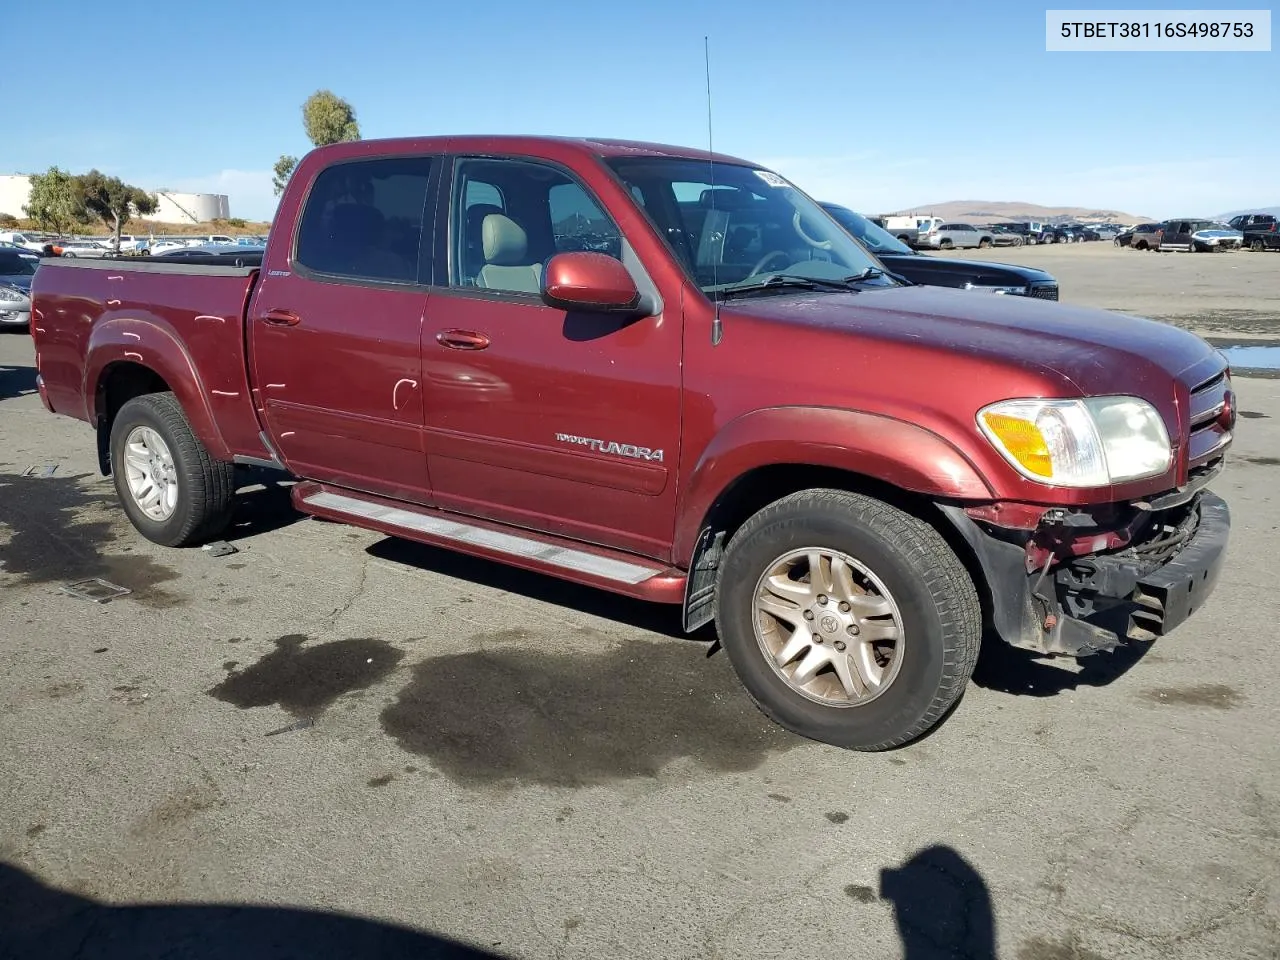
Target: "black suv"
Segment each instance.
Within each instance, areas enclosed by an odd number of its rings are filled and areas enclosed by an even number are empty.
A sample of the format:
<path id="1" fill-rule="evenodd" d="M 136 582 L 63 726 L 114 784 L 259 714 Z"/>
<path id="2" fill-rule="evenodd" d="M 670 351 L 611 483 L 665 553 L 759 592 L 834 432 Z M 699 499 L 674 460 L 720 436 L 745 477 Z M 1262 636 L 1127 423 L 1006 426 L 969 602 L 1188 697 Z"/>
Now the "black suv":
<path id="1" fill-rule="evenodd" d="M 1277 218 L 1270 214 L 1247 214 L 1234 217 L 1229 222 L 1229 226 L 1242 232 L 1244 236 L 1242 246 L 1257 252 L 1269 249 L 1280 249 L 1280 228 L 1277 224 Z"/>
<path id="2" fill-rule="evenodd" d="M 981 290 L 995 293 L 1025 296 L 1048 300 L 1059 300 L 1058 280 L 1045 271 L 1018 265 L 935 257 L 915 251 L 867 218 L 845 207 L 831 203 L 821 203 L 822 207 L 850 234 L 864 246 L 892 273 L 914 284 Z"/>

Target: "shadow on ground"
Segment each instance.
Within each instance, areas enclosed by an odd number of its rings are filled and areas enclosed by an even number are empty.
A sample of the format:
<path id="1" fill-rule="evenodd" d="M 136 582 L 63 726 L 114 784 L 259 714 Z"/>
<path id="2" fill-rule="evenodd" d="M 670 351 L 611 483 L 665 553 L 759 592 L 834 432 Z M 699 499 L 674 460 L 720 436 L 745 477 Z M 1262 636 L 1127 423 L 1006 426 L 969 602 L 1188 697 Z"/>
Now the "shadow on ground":
<path id="1" fill-rule="evenodd" d="M 370 545 L 366 550 L 370 555 L 437 574 L 565 607 L 669 637 L 712 641 L 715 631 L 709 626 L 691 635 L 683 633 L 679 607 L 636 600 L 598 589 L 578 585 L 549 576 L 470 556 L 394 538 L 389 538 Z"/>
<path id="2" fill-rule="evenodd" d="M 981 874 L 960 854 L 950 846 L 938 845 L 917 852 L 899 867 L 882 869 L 878 897 L 892 904 L 905 960 L 995 960 L 995 921 L 989 889 Z M 870 903 L 877 895 L 867 887 L 851 885 L 844 892 L 857 902 Z"/>
<path id="3" fill-rule="evenodd" d="M 171 904 L 110 906 L 51 888 L 16 866 L 0 862 L 0 956 L 8 960 L 207 960 L 310 960 L 327 957 L 367 960 L 480 960 L 501 955 L 403 927 L 341 914 L 290 908 L 229 905 L 181 905 Z"/>
<path id="4" fill-rule="evenodd" d="M 1050 697 L 1082 687 L 1101 687 L 1110 684 L 1138 663 L 1150 650 L 1150 645 L 1135 643 L 1122 645 L 1113 652 L 1096 654 L 1073 661 L 1068 658 L 1056 662 L 1028 651 L 1012 647 L 990 633 L 984 641 L 972 679 L 978 686 L 1011 694 L 1036 697 Z"/>
<path id="5" fill-rule="evenodd" d="M 36 368 L 24 366 L 14 367 L 7 366 L 0 366 L 0 401 L 36 392 Z"/>
<path id="6" fill-rule="evenodd" d="M 293 481 L 284 474 L 250 468 L 238 468 L 236 476 L 237 493 L 235 514 L 231 524 L 223 534 L 222 539 L 233 541 L 245 539 L 289 526 L 306 518 L 294 508 L 290 496 Z"/>

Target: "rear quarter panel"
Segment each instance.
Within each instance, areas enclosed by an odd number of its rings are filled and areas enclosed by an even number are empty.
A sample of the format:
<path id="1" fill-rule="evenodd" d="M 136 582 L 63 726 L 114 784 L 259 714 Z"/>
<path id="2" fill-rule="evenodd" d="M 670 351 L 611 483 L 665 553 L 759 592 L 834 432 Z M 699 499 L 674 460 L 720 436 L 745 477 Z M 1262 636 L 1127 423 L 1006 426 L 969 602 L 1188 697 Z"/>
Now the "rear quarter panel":
<path id="1" fill-rule="evenodd" d="M 244 313 L 256 275 L 254 271 L 165 264 L 108 263 L 42 264 L 33 284 L 33 326 L 38 366 L 51 408 L 56 412 L 94 423 L 102 411 L 99 387 L 116 363 L 136 363 L 163 377 L 181 403 L 196 433 L 216 458 L 229 459 L 236 453 L 264 456 L 247 381 L 243 336 Z"/>

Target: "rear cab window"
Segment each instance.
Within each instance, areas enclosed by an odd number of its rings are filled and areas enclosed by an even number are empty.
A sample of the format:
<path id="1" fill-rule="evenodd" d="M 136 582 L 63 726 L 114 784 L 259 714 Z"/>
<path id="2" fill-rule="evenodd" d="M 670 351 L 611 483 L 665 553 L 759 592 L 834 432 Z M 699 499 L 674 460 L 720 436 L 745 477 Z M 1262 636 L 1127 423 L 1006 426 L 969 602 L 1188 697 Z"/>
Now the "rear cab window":
<path id="1" fill-rule="evenodd" d="M 418 156 L 397 156 L 335 163 L 318 174 L 305 199 L 295 241 L 294 264 L 305 271 L 340 280 L 407 284 L 430 283 L 430 229 L 424 225 L 433 171 L 439 162 L 437 158 Z"/>

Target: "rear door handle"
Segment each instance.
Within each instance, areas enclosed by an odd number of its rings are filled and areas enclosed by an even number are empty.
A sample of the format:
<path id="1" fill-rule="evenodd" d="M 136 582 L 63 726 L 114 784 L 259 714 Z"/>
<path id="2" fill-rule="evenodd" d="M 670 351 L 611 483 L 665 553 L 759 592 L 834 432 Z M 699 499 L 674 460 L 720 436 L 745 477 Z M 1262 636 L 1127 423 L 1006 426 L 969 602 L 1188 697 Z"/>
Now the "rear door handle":
<path id="1" fill-rule="evenodd" d="M 437 342 L 446 347 L 463 350 L 479 350 L 487 348 L 490 344 L 490 338 L 483 334 L 472 331 L 454 329 L 439 332 L 436 337 Z"/>
<path id="2" fill-rule="evenodd" d="M 280 325 L 291 326 L 296 325 L 301 322 L 301 317 L 297 314 L 291 311 L 283 309 L 269 309 L 262 317 L 263 322 L 274 325 Z"/>

